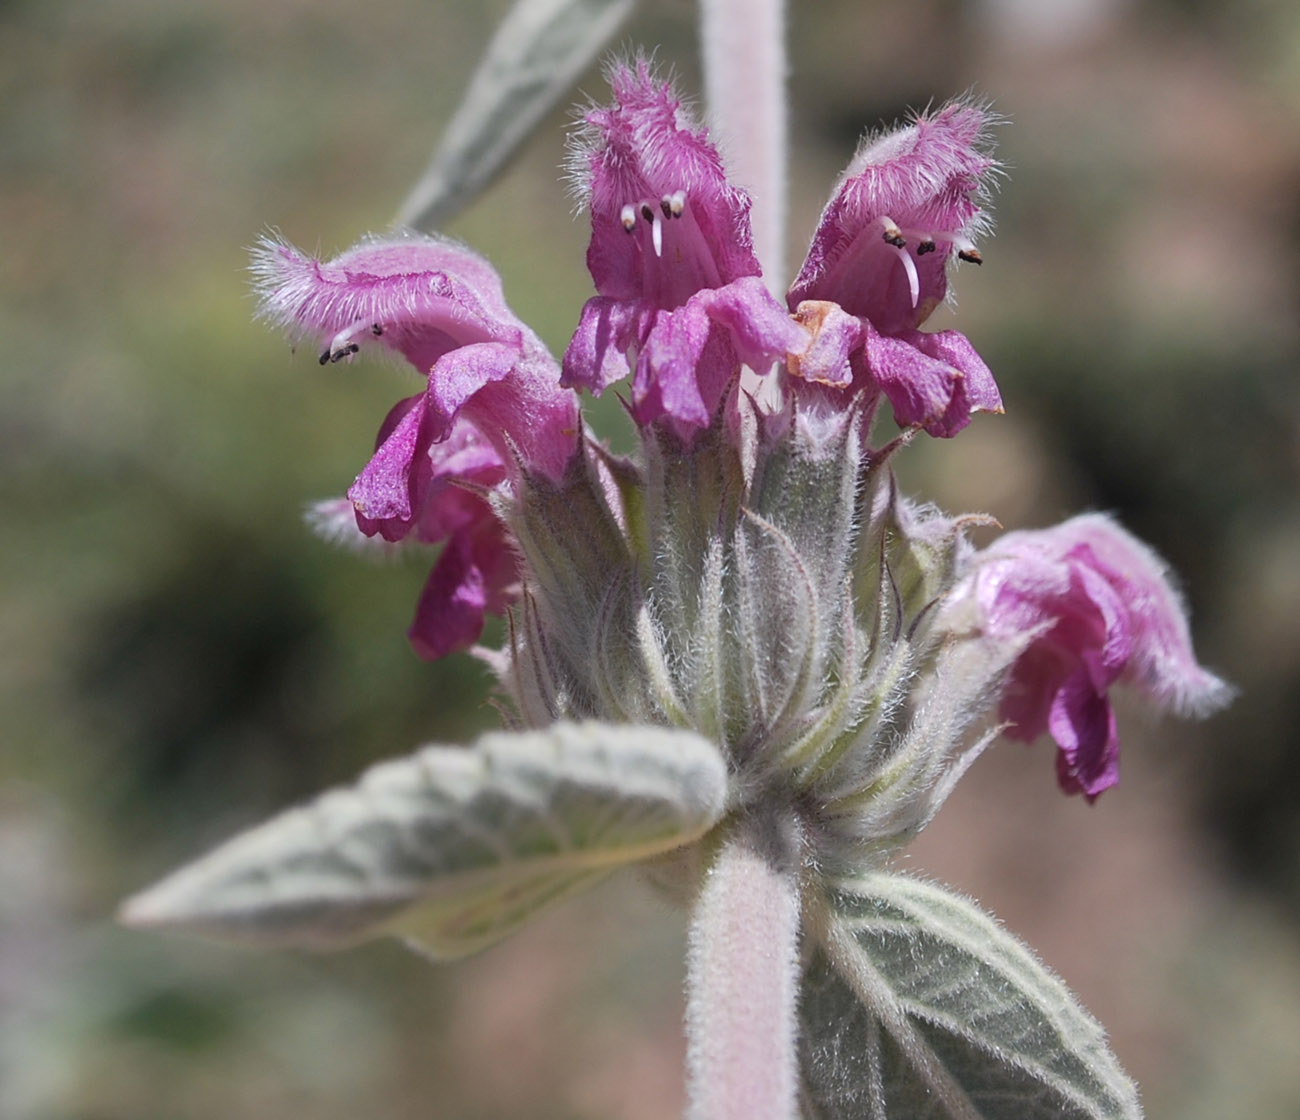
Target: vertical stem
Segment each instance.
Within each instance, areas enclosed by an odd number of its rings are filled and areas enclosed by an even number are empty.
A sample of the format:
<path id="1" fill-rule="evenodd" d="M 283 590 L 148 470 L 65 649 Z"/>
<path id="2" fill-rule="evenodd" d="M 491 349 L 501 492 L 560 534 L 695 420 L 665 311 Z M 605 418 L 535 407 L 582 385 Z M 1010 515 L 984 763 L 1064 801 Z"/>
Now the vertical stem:
<path id="1" fill-rule="evenodd" d="M 775 850 L 791 846 L 757 842 L 753 834 L 734 834 L 726 840 L 710 870 L 692 918 L 688 959 L 687 992 L 688 1077 L 690 1098 L 687 1120 L 793 1120 L 797 1113 L 796 1011 L 799 973 L 798 949 L 800 896 L 796 861 Z"/>
<path id="2" fill-rule="evenodd" d="M 728 155 L 728 169 L 734 179 L 753 195 L 752 219 L 755 248 L 770 289 L 780 300 L 785 288 L 786 159 L 787 133 L 785 84 L 786 68 L 783 0 L 701 0 L 701 32 L 707 102 L 710 115 Z"/>

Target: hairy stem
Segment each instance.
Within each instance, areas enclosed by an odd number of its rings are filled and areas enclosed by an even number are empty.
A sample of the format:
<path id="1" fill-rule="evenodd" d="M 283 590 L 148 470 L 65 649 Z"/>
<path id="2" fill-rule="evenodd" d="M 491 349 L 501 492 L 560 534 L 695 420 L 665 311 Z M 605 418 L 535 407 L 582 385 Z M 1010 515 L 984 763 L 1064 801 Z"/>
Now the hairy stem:
<path id="1" fill-rule="evenodd" d="M 687 993 L 688 1074 L 690 1098 L 687 1120 L 793 1120 L 797 1113 L 798 1076 L 796 1038 L 800 893 L 795 845 L 776 828 L 767 836 L 753 829 L 732 834 L 724 843 L 710 871 L 693 913 L 688 958 Z"/>
<path id="2" fill-rule="evenodd" d="M 784 24 L 784 0 L 701 0 L 701 33 L 707 103 L 716 133 L 728 155 L 728 173 L 753 196 L 752 223 L 755 249 L 769 287 L 778 298 L 783 298 L 785 283 L 786 160 L 786 66 Z"/>

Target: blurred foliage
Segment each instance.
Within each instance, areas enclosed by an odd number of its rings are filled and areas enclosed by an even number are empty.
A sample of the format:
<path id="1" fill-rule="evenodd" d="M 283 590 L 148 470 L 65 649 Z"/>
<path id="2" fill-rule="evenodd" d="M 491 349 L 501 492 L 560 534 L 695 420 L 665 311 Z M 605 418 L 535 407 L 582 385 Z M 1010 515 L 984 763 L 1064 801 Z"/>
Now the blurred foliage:
<path id="1" fill-rule="evenodd" d="M 302 504 L 346 488 L 406 375 L 373 362 L 322 369 L 250 320 L 243 251 L 268 225 L 327 253 L 384 224 L 423 163 L 505 1 L 472 5 L 409 0 L 193 0 L 11 0 L 0 4 L 0 326 L 5 342 L 0 437 L 0 498 L 7 512 L 0 582 L 0 1120 L 245 1116 L 656 1117 L 680 1108 L 680 920 L 643 895 L 613 884 L 472 963 L 437 971 L 393 946 L 327 958 L 243 955 L 111 929 L 114 900 L 236 827 L 426 739 L 459 740 L 492 723 L 486 674 L 467 658 L 422 665 L 402 636 L 425 569 L 419 561 L 373 563 L 316 542 L 300 523 Z M 985 508 L 1010 526 L 1047 523 L 1084 507 L 1113 509 L 1184 576 L 1204 659 L 1243 689 L 1233 710 L 1207 725 L 1125 729 L 1127 784 L 1086 817 L 1096 841 L 1046 839 L 1086 818 L 1054 799 L 1046 753 L 1002 755 L 951 818 L 957 841 L 926 856 L 941 874 L 960 853 L 988 852 L 989 885 L 963 881 L 1025 932 L 1112 1028 L 1121 1055 L 1145 1083 L 1152 1116 L 1296 1116 L 1300 1089 L 1287 1047 L 1300 1033 L 1300 979 L 1294 966 L 1300 905 L 1300 399 L 1296 377 L 1300 343 L 1300 8 L 1286 0 L 877 0 L 792 0 L 793 247 L 807 239 L 827 189 L 863 129 L 973 87 L 1013 121 L 999 137 L 1009 168 L 983 270 L 961 270 L 959 319 L 999 375 L 1009 415 L 981 418 L 958 440 L 909 452 L 905 483 L 952 509 Z M 583 228 L 557 179 L 566 115 L 556 112 L 513 171 L 450 229 L 497 263 L 514 306 L 559 353 L 587 293 Z M 1155 906 L 1160 952 L 1133 930 L 1115 934 L 1118 958 L 1053 935 L 1046 913 L 1124 914 L 1131 898 Z M 690 2 L 644 5 L 628 39 L 659 45 L 688 90 L 698 89 Z M 1163 843 L 1189 878 L 1153 883 L 1131 861 Z M 1032 757 L 1034 791 L 1008 803 L 996 784 Z M 1095 978 L 1148 972 L 1139 1008 Z M 1018 878 L 1007 862 L 1030 847 L 1061 860 Z"/>

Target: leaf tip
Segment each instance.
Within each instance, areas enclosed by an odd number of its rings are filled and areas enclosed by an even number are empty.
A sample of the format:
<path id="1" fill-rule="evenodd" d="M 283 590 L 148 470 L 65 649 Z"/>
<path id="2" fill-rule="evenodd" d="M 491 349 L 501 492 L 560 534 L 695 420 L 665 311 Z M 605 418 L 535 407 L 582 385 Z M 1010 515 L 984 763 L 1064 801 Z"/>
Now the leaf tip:
<path id="1" fill-rule="evenodd" d="M 118 924 L 133 929 L 156 929 L 185 925 L 184 908 L 178 909 L 170 898 L 167 879 L 128 897 L 117 908 L 115 919 Z"/>

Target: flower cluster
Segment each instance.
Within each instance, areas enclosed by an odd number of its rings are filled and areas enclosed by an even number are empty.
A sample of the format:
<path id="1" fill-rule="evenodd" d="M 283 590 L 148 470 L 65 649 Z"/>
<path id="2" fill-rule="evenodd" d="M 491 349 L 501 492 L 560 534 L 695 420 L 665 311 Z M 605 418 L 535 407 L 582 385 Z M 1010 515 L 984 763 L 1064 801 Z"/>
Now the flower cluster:
<path id="1" fill-rule="evenodd" d="M 498 276 L 482 257 L 444 238 L 404 234 L 368 241 L 326 263 L 268 239 L 254 258 L 264 315 L 320 342 L 323 364 L 381 345 L 402 354 L 425 381 L 384 418 L 373 455 L 347 493 L 360 534 L 441 546 L 410 631 L 417 652 L 435 658 L 478 642 L 486 613 L 512 613 L 509 648 L 488 652 L 522 727 L 587 717 L 692 728 L 720 746 L 729 761 L 737 806 L 781 790 L 805 808 L 801 826 L 829 865 L 896 845 L 926 822 L 971 754 L 999 729 L 1024 740 L 1048 731 L 1058 744 L 1061 787 L 1093 797 L 1117 780 L 1118 748 L 1108 690 L 1127 680 L 1162 705 L 1202 712 L 1224 699 L 1225 687 L 1196 663 L 1182 609 L 1157 558 L 1107 518 L 1086 516 L 1049 531 L 1011 533 L 981 553 L 964 540 L 971 518 L 949 518 L 898 495 L 890 460 L 918 431 L 951 438 L 979 411 L 1001 412 L 1001 396 L 989 370 L 962 333 L 921 329 L 945 296 L 954 261 L 979 263 L 986 187 L 998 168 L 988 149 L 989 112 L 971 101 L 955 102 L 864 143 L 835 187 L 784 304 L 768 291 L 750 240 L 748 195 L 728 181 L 717 149 L 643 59 L 611 67 L 612 104 L 587 111 L 570 166 L 592 224 L 587 260 L 595 287 L 560 363 L 506 305 Z M 630 376 L 630 407 L 644 450 L 634 461 L 611 456 L 583 427 L 576 391 L 601 392 Z M 903 435 L 882 447 L 870 444 L 872 420 L 886 400 Z M 973 730 L 995 708 L 1002 723 L 980 739 Z"/>

